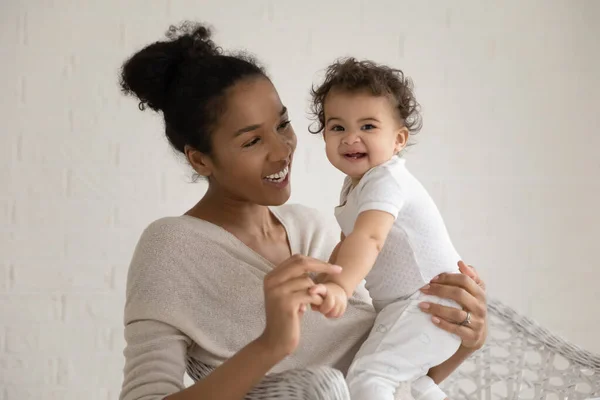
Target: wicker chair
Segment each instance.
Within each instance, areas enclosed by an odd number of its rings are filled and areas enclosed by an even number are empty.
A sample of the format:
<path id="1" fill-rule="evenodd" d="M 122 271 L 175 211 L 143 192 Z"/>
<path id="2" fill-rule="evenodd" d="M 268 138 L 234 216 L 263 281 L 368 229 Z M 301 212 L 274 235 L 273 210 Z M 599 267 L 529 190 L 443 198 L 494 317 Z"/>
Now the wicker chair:
<path id="1" fill-rule="evenodd" d="M 485 346 L 464 363 L 441 385 L 451 399 L 467 399 L 490 400 L 494 399 L 577 400 L 600 398 L 600 357 L 584 350 L 562 339 L 498 301 L 493 300 L 488 303 L 490 332 Z"/>
<path id="2" fill-rule="evenodd" d="M 451 400 L 497 400 L 501 399 L 522 400 L 586 400 L 600 397 L 600 357 L 571 344 L 560 338 L 498 301 L 490 301 L 488 305 L 490 332 L 485 346 L 461 365 L 441 386 Z M 326 367 L 292 370 L 268 376 L 247 395 L 246 400 L 286 399 L 293 400 L 349 400 L 349 395 L 343 376 L 339 371 Z M 210 373 L 213 369 L 193 359 L 188 359 L 187 374 L 195 381 L 201 379 Z M 397 392 L 396 399 L 411 399 L 409 388 L 405 386 Z"/>

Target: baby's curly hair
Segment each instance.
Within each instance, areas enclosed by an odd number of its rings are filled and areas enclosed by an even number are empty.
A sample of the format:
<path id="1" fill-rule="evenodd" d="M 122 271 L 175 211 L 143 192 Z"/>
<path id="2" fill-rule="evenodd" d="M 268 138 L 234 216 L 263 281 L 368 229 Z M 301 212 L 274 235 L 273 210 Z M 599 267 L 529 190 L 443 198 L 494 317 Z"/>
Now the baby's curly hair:
<path id="1" fill-rule="evenodd" d="M 422 119 L 420 113 L 420 106 L 416 100 L 413 89 L 413 83 L 401 70 L 378 64 L 369 60 L 360 61 L 351 57 L 339 59 L 327 68 L 324 82 L 320 85 L 311 89 L 311 116 L 317 124 L 317 130 L 308 130 L 315 134 L 323 131 L 325 124 L 324 106 L 326 97 L 333 88 L 351 92 L 366 90 L 376 96 L 390 96 L 396 103 L 396 107 L 405 126 L 411 135 L 418 133 L 422 127 Z"/>

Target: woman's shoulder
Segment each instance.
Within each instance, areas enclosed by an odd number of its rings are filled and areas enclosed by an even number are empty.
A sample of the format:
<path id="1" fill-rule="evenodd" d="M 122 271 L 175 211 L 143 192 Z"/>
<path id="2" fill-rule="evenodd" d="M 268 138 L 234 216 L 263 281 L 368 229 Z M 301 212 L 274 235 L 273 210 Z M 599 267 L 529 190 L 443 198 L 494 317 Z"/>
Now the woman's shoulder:
<path id="1" fill-rule="evenodd" d="M 324 214 L 315 208 L 306 206 L 298 203 L 287 203 L 281 206 L 271 207 L 272 210 L 276 210 L 279 215 L 293 217 L 298 218 L 298 217 L 307 219 L 311 220 L 315 220 L 319 219 Z"/>
<path id="2" fill-rule="evenodd" d="M 206 239 L 215 239 L 214 233 L 218 233 L 219 229 L 214 229 L 211 224 L 193 217 L 182 215 L 180 216 L 168 216 L 159 218 L 149 223 L 143 230 L 141 234 L 140 241 L 147 242 L 156 242 L 165 243 L 176 242 L 175 239 L 189 238 L 193 231 L 194 236 L 206 234 Z M 309 231 L 320 230 L 324 228 L 330 228 L 336 222 L 332 215 L 328 215 L 315 208 L 306 206 L 301 204 L 293 203 L 295 204 L 286 204 L 269 208 L 287 225 L 293 225 L 304 231 Z"/>
<path id="3" fill-rule="evenodd" d="M 270 208 L 288 225 L 293 225 L 298 228 L 304 233 L 311 234 L 324 231 L 331 231 L 337 226 L 333 214 L 329 215 L 322 212 L 318 209 L 299 204 L 295 203 Z"/>
<path id="4" fill-rule="evenodd" d="M 167 216 L 159 218 L 149 223 L 142 231 L 139 239 L 138 246 L 149 246 L 155 249 L 168 249 L 171 251 L 179 247 L 187 247 L 189 243 L 210 242 L 217 242 L 222 239 L 226 239 L 224 231 L 210 223 L 197 218 L 185 215 L 178 216 Z"/>
<path id="5" fill-rule="evenodd" d="M 285 205 L 272 209 L 280 218 L 290 233 L 297 246 L 298 251 L 302 254 L 321 259 L 327 260 L 340 237 L 340 231 L 334 216 L 323 213 L 317 209 L 298 204 L 287 204 Z"/>
<path id="6" fill-rule="evenodd" d="M 129 278 L 135 277 L 141 280 L 171 277 L 170 280 L 174 280 L 176 276 L 180 276 L 183 270 L 198 268 L 194 263 L 199 256 L 195 257 L 200 248 L 202 252 L 209 251 L 219 240 L 219 230 L 211 231 L 211 227 L 201 221 L 188 216 L 167 216 L 155 220 L 149 223 L 142 231 L 133 252 L 129 272 Z M 180 273 L 174 274 L 176 268 Z"/>
<path id="7" fill-rule="evenodd" d="M 142 230 L 140 234 L 133 254 L 134 260 L 149 253 L 154 257 L 164 252 L 164 251 L 180 245 L 182 239 L 186 238 L 185 231 L 185 222 L 180 216 L 168 216 L 154 220 L 147 224 Z"/>
<path id="8" fill-rule="evenodd" d="M 191 221 L 188 219 L 192 217 L 181 215 L 179 216 L 167 216 L 156 219 L 152 221 L 144 227 L 141 237 L 145 239 L 149 239 L 174 234 L 183 233 L 189 230 Z"/>

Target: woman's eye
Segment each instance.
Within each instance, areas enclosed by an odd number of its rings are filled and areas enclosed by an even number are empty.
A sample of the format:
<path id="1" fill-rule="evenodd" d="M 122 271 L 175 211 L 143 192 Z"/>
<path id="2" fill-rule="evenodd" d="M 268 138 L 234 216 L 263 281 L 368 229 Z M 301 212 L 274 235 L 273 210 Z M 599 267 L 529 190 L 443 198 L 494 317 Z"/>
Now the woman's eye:
<path id="1" fill-rule="evenodd" d="M 255 138 L 243 145 L 244 148 L 250 147 L 256 144 L 261 139 L 257 138 Z"/>
<path id="2" fill-rule="evenodd" d="M 287 120 L 283 122 L 278 126 L 278 129 L 283 129 L 287 128 L 290 125 L 291 121 L 289 120 Z"/>

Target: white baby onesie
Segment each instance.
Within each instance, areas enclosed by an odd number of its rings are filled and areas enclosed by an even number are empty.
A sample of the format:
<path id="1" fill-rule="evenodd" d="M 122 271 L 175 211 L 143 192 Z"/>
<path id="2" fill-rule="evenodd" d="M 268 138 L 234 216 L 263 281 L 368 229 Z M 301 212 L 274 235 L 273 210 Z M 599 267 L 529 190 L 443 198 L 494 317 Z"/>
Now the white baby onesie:
<path id="1" fill-rule="evenodd" d="M 459 272 L 457 264 L 460 258 L 451 241 L 439 210 L 426 190 L 407 169 L 403 158 L 395 155 L 391 160 L 369 170 L 353 189 L 350 177 L 346 178 L 335 215 L 344 235 L 348 236 L 352 231 L 358 215 L 366 210 L 379 210 L 387 212 L 394 216 L 395 220 L 377 260 L 365 279 L 365 286 L 368 290 L 378 315 L 371 333 L 357 354 L 348 372 L 347 378 L 352 400 L 373 399 L 393 399 L 395 390 L 400 382 L 412 381 L 413 396 L 417 400 L 443 400 L 446 396 L 425 373 L 432 367 L 438 365 L 455 353 L 460 344 L 460 338 L 435 326 L 428 315 L 418 308 L 419 302 L 428 301 L 460 308 L 455 302 L 423 294 L 418 290 L 442 272 Z"/>

